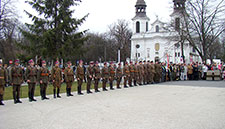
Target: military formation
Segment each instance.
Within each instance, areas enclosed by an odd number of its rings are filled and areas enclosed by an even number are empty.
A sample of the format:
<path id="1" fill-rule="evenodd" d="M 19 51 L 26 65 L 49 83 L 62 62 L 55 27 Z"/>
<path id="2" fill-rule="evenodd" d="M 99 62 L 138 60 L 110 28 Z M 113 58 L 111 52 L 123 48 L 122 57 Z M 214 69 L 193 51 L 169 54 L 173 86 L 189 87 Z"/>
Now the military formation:
<path id="1" fill-rule="evenodd" d="M 117 64 L 113 62 L 109 63 L 105 62 L 103 67 L 101 68 L 98 62 L 91 61 L 86 70 L 81 59 L 75 71 L 71 68 L 72 64 L 69 60 L 66 65 L 65 69 L 61 69 L 59 61 L 56 61 L 50 72 L 46 65 L 46 61 L 41 61 L 42 65 L 38 68 L 34 66 L 34 62 L 31 58 L 28 63 L 29 65 L 24 72 L 20 65 L 20 61 L 15 59 L 14 64 L 9 73 L 2 65 L 2 62 L 0 62 L 0 105 L 4 105 L 3 102 L 3 98 L 5 85 L 8 81 L 12 85 L 13 91 L 13 98 L 15 104 L 23 102 L 20 99 L 20 93 L 21 85 L 26 81 L 28 85 L 28 98 L 29 102 L 38 101 L 34 98 L 35 88 L 38 83 L 40 87 L 40 92 L 41 100 L 47 100 L 49 99 L 46 95 L 47 88 L 50 82 L 53 86 L 53 98 L 61 98 L 60 93 L 61 86 L 64 81 L 66 84 L 66 95 L 69 97 L 74 95 L 71 92 L 72 86 L 75 80 L 77 80 L 77 91 L 78 95 L 83 95 L 82 91 L 83 83 L 86 78 L 87 81 L 86 86 L 86 90 L 87 94 L 93 93 L 91 90 L 91 85 L 94 84 L 94 92 L 100 92 L 99 88 L 101 87 L 103 91 L 108 91 L 107 84 L 109 84 L 109 90 L 121 89 L 122 84 L 124 88 L 127 88 L 140 85 L 139 86 L 161 82 L 160 81 L 162 70 L 160 65 L 158 62 L 154 64 L 154 63 L 149 61 L 131 62 L 125 62 L 123 66 L 121 62 Z M 101 82 L 102 86 L 99 86 Z M 123 84 L 121 83 L 123 79 Z"/>

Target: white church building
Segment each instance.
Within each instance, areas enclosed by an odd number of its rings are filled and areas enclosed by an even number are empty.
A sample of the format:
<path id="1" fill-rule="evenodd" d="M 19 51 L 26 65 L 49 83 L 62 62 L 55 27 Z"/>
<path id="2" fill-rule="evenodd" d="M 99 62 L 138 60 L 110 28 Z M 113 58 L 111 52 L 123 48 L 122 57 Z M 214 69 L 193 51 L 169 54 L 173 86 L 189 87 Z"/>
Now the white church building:
<path id="1" fill-rule="evenodd" d="M 176 30 L 180 28 L 182 20 L 182 18 L 181 11 L 185 11 L 185 1 L 187 0 L 173 0 L 174 4 L 174 8 L 173 13 L 169 16 L 171 17 L 171 21 L 169 23 L 165 23 L 161 21 L 157 18 L 154 22 L 150 24 L 150 20 L 147 15 L 146 12 L 146 8 L 147 6 L 144 0 L 137 0 L 135 7 L 136 9 L 136 14 L 134 18 L 132 19 L 133 23 L 133 34 L 131 40 L 131 60 L 134 61 L 146 60 L 155 61 L 157 60 L 161 62 L 183 63 L 182 52 L 179 33 Z M 183 46 L 184 50 L 183 52 L 185 59 L 185 63 L 198 62 L 196 61 L 201 62 L 201 58 L 198 56 L 197 52 L 194 51 L 192 46 L 186 41 L 184 41 Z M 164 28 L 170 23 L 174 23 L 174 30 L 170 31 L 167 31 L 169 30 Z"/>

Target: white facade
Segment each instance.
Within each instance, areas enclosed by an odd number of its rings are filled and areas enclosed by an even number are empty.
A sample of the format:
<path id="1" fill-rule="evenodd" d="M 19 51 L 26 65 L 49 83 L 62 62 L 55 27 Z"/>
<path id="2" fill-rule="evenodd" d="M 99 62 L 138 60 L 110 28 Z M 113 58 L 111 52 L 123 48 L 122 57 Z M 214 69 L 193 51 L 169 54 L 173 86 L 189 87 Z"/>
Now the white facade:
<path id="1" fill-rule="evenodd" d="M 181 55 L 181 46 L 179 42 L 180 41 L 178 32 L 174 31 L 168 31 L 164 29 L 166 25 L 166 24 L 159 20 L 154 21 L 151 25 L 149 24 L 150 20 L 147 16 L 145 12 L 141 14 L 140 13 L 142 12 L 136 12 L 136 16 L 132 19 L 133 23 L 133 34 L 131 40 L 131 60 L 133 61 L 148 60 L 153 61 L 158 60 L 161 62 L 169 62 L 167 61 L 174 63 L 183 63 L 183 59 Z M 198 61 L 199 63 L 201 61 L 198 55 L 194 52 L 192 47 L 191 47 L 187 41 L 185 41 L 184 46 L 184 50 L 185 62 L 187 63 L 194 62 Z M 137 10 L 143 6 L 144 10 L 146 6 L 144 0 L 138 0 L 136 6 L 135 6 Z M 178 11 L 177 13 L 175 10 L 171 16 L 171 20 L 175 23 L 175 19 L 181 17 L 181 16 Z M 140 25 L 138 28 L 138 23 L 139 21 Z M 182 22 L 182 19 L 179 21 Z M 139 47 L 136 46 L 141 46 Z"/>

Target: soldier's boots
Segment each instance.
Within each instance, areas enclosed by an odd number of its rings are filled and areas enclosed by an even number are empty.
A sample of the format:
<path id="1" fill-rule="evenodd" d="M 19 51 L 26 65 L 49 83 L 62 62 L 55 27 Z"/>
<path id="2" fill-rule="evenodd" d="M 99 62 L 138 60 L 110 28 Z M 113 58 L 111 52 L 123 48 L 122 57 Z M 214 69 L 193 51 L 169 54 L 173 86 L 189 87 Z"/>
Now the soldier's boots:
<path id="1" fill-rule="evenodd" d="M 2 103 L 3 99 L 3 95 L 0 95 L 0 105 L 4 105 L 3 101 Z"/>
<path id="2" fill-rule="evenodd" d="M 113 85 L 114 84 L 110 83 L 110 90 L 114 90 Z"/>
<path id="3" fill-rule="evenodd" d="M 31 94 L 30 90 L 28 93 L 29 101 L 30 102 L 32 102 Z"/>
<path id="4" fill-rule="evenodd" d="M 32 101 L 36 101 L 38 100 L 34 99 L 34 92 L 31 92 L 31 97 Z"/>
<path id="5" fill-rule="evenodd" d="M 4 105 L 5 104 L 1 101 L 0 100 L 0 105 Z"/>
<path id="6" fill-rule="evenodd" d="M 128 88 L 129 87 L 125 85 L 124 88 Z"/>
<path id="7" fill-rule="evenodd" d="M 56 98 L 56 89 L 54 89 L 53 92 L 53 94 L 54 92 L 53 97 Z"/>
<path id="8" fill-rule="evenodd" d="M 87 90 L 87 94 L 91 94 L 92 92 L 89 90 L 91 89 Z"/>
<path id="9" fill-rule="evenodd" d="M 71 88 L 69 88 L 69 96 L 73 96 L 73 94 L 71 94 Z"/>
<path id="10" fill-rule="evenodd" d="M 59 87 L 57 90 L 57 98 L 61 98 L 60 94 L 59 96 L 60 91 Z"/>
<path id="11" fill-rule="evenodd" d="M 134 80 L 134 86 L 137 86 L 136 80 Z"/>
<path id="12" fill-rule="evenodd" d="M 69 94 L 69 88 L 66 88 L 67 96 L 67 97 L 71 96 Z"/>
<path id="13" fill-rule="evenodd" d="M 103 88 L 103 91 L 109 91 L 105 88 Z"/>
<path id="14" fill-rule="evenodd" d="M 81 86 L 78 86 L 78 95 L 83 95 L 83 93 L 81 91 Z"/>
<path id="15" fill-rule="evenodd" d="M 44 89 L 43 93 L 44 99 L 50 99 L 46 97 L 46 91 Z"/>

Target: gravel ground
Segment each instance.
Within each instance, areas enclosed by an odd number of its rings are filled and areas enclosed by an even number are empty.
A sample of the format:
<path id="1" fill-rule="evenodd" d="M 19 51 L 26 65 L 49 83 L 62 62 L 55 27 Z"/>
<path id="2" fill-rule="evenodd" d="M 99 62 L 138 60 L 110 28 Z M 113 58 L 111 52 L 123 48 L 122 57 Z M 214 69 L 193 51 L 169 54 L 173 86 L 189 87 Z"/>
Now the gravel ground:
<path id="1" fill-rule="evenodd" d="M 63 93 L 61 99 L 53 99 L 51 94 L 50 100 L 41 101 L 39 97 L 36 99 L 39 101 L 30 103 L 26 97 L 26 99 L 22 99 L 23 103 L 14 105 L 12 100 L 3 102 L 7 105 L 0 107 L 0 129 L 225 129 L 225 81 L 209 82 L 211 81 L 179 81 L 177 82 L 170 82 L 145 86 L 140 86 L 132 88 L 97 93 L 81 96 L 76 95 L 72 97 L 67 97 Z"/>

